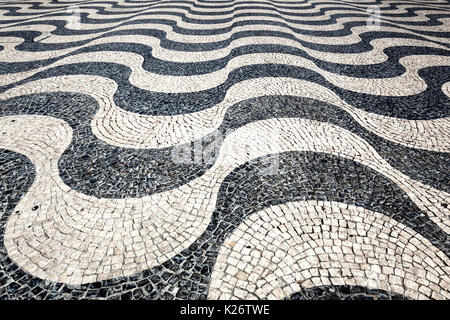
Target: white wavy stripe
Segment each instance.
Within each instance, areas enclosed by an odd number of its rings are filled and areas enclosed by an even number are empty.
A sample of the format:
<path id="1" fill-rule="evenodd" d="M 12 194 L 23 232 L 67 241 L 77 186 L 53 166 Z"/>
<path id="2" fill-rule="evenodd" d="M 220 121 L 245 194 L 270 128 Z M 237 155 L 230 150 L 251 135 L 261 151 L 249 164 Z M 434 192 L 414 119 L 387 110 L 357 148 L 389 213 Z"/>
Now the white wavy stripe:
<path id="1" fill-rule="evenodd" d="M 0 135 L 0 147 L 25 154 L 36 167 L 36 178 L 26 195 L 21 199 L 7 223 L 4 242 L 9 256 L 21 268 L 34 276 L 52 281 L 74 284 L 80 284 L 133 274 L 160 264 L 178 253 L 198 238 L 205 229 L 214 210 L 218 191 L 223 180 L 234 168 L 253 159 L 269 154 L 290 151 L 311 151 L 328 153 L 359 162 L 379 172 L 395 182 L 422 208 L 434 206 L 427 198 L 432 196 L 434 201 L 450 201 L 448 194 L 444 200 L 430 192 L 431 188 L 421 190 L 422 186 L 389 166 L 364 140 L 339 127 L 320 122 L 302 119 L 273 119 L 252 123 L 236 130 L 225 138 L 219 157 L 212 167 L 203 175 L 178 188 L 140 198 L 116 199 L 100 199 L 82 194 L 65 185 L 59 176 L 58 159 L 70 143 L 72 136 L 71 128 L 64 121 L 45 116 L 15 116 L 0 118 L 0 123 L 4 134 Z M 450 210 L 444 209 L 438 212 L 425 211 L 436 224 L 448 232 Z M 135 254 L 129 255 L 132 243 Z"/>
<path id="2" fill-rule="evenodd" d="M 219 127 L 229 107 L 244 100 L 267 95 L 289 95 L 314 99 L 335 105 L 346 111 L 362 126 L 371 132 L 388 140 L 410 147 L 441 152 L 450 152 L 450 117 L 430 120 L 409 120 L 379 115 L 361 110 L 350 105 L 341 99 L 329 89 L 308 81 L 289 78 L 264 78 L 250 79 L 237 83 L 229 88 L 223 101 L 208 109 L 192 113 L 168 116 L 161 116 L 141 115 L 121 109 L 115 104 L 113 96 L 117 89 L 117 84 L 111 79 L 95 76 L 62 76 L 48 79 L 44 79 L 31 82 L 12 88 L 0 95 L 0 99 L 7 99 L 23 95 L 50 92 L 68 91 L 90 95 L 99 103 L 99 109 L 91 121 L 92 131 L 98 138 L 108 143 L 119 147 L 140 149 L 163 148 L 186 143 L 197 140 L 211 133 Z"/>
<path id="3" fill-rule="evenodd" d="M 450 299 L 450 260 L 426 239 L 410 228 L 380 213 L 359 207 L 336 202 L 300 201 L 267 208 L 251 215 L 227 238 L 221 248 L 211 276 L 211 281 L 208 299 L 281 299 L 303 289 L 319 286 L 338 285 L 357 285 L 373 289 L 379 289 L 404 295 L 413 299 L 426 299 L 431 298 Z"/>

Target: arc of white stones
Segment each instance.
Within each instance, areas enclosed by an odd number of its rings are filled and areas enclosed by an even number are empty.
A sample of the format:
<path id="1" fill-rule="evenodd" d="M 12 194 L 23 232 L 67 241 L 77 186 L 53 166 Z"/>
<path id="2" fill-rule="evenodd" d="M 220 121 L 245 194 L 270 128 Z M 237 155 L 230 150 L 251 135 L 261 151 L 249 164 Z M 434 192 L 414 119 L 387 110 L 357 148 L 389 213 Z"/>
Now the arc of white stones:
<path id="1" fill-rule="evenodd" d="M 281 299 L 306 288 L 331 285 L 356 285 L 398 293 L 413 299 L 450 299 L 450 260 L 418 233 L 385 215 L 364 208 L 337 202 L 319 201 L 299 201 L 270 207 L 253 214 L 241 223 L 222 245 L 211 275 L 211 281 L 208 299 Z"/>

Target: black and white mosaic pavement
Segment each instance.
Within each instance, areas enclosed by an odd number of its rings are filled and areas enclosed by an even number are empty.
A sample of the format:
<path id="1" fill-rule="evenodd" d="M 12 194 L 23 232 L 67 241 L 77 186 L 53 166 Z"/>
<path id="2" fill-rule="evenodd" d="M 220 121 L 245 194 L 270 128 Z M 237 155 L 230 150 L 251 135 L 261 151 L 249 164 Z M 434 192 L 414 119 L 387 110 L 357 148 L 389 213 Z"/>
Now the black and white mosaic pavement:
<path id="1" fill-rule="evenodd" d="M 345 299 L 450 299 L 450 3 L 443 0 L 416 1 L 328 0 L 144 1 L 140 0 L 30 1 L 0 1 L 0 299 Z"/>

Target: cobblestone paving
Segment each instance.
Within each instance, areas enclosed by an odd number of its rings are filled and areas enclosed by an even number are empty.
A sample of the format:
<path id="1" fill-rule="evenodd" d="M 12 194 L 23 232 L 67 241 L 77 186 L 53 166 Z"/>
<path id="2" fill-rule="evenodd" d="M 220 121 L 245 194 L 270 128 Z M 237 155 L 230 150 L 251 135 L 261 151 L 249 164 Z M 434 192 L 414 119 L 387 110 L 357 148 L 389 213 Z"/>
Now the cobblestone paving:
<path id="1" fill-rule="evenodd" d="M 139 0 L 94 1 L 13 1 L 0 1 L 0 299 L 450 299 L 450 5 L 448 1 L 236 0 L 143 1 Z"/>

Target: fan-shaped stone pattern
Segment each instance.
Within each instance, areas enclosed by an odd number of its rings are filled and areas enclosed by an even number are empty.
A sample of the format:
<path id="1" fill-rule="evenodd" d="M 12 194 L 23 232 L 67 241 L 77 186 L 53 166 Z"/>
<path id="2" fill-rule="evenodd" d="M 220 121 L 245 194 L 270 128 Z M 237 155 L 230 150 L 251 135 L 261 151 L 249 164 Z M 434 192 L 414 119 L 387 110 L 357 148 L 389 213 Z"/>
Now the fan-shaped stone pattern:
<path id="1" fill-rule="evenodd" d="M 395 292 L 413 298 L 445 298 L 449 296 L 448 285 L 450 281 L 448 274 L 448 259 L 427 241 L 404 226 L 377 212 L 354 206 L 341 203 L 308 200 L 291 202 L 266 208 L 252 215 L 238 227 L 226 241 L 233 246 L 222 246 L 213 273 L 209 298 L 232 299 L 266 298 L 271 299 L 280 299 L 302 289 L 318 286 L 341 285 L 355 285 Z M 434 257 L 428 259 L 422 255 L 426 252 Z M 434 279 L 432 284 L 426 279 Z M 419 246 L 424 250 L 415 250 Z"/>

